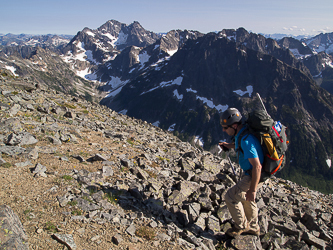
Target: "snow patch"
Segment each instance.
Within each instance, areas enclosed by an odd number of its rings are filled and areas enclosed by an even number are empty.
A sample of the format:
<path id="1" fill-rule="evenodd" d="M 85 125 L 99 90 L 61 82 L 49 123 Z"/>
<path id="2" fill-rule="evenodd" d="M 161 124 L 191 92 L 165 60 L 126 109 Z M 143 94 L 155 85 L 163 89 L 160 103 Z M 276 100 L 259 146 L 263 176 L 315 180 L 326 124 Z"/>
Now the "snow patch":
<path id="1" fill-rule="evenodd" d="M 39 43 L 39 41 L 34 39 L 29 40 L 26 44 L 27 45 L 34 46 Z"/>
<path id="2" fill-rule="evenodd" d="M 328 59 L 330 58 L 326 58 L 324 59 L 325 63 L 323 66 L 327 65 L 328 66 L 332 68 L 333 68 L 333 64 L 332 60 Z"/>
<path id="3" fill-rule="evenodd" d="M 106 36 L 107 37 L 111 40 L 112 40 L 112 41 L 117 39 L 117 38 L 113 36 L 109 33 L 103 33 L 102 35 Z"/>
<path id="4" fill-rule="evenodd" d="M 179 50 L 177 49 L 175 50 L 168 50 L 167 53 L 171 56 L 172 56 Z"/>
<path id="5" fill-rule="evenodd" d="M 160 83 L 160 86 L 163 87 L 169 86 L 172 85 L 178 85 L 180 86 L 182 82 L 183 78 L 181 75 L 180 77 L 178 77 L 174 80 L 173 81 L 165 82 Z"/>
<path id="6" fill-rule="evenodd" d="M 99 64 L 93 57 L 93 55 L 91 50 L 88 50 L 85 52 L 87 59 L 88 60 L 92 62 L 97 65 Z"/>
<path id="7" fill-rule="evenodd" d="M 103 42 L 102 42 L 99 40 L 98 39 L 95 43 L 99 49 L 103 50 L 105 52 L 109 52 L 109 49 L 108 48 L 104 46 Z"/>
<path id="8" fill-rule="evenodd" d="M 232 91 L 241 96 L 242 96 L 248 93 L 250 98 L 253 92 L 253 87 L 254 86 L 250 85 L 246 87 L 247 91 L 238 90 Z"/>
<path id="9" fill-rule="evenodd" d="M 179 76 L 181 77 L 178 77 L 174 80 L 173 80 L 166 82 L 161 82 L 159 85 L 159 86 L 153 88 L 140 94 L 141 95 L 142 95 L 155 90 L 159 88 L 169 87 L 170 86 L 174 85 L 178 85 L 180 86 L 182 82 L 183 78 L 183 77 Z"/>
<path id="10" fill-rule="evenodd" d="M 202 101 L 204 103 L 209 107 L 213 109 L 214 108 L 220 112 L 223 112 L 228 109 L 228 105 L 224 105 L 218 104 L 220 105 L 214 105 L 213 101 L 211 100 L 206 99 L 208 98 L 196 96 L 196 99 L 198 99 Z"/>
<path id="11" fill-rule="evenodd" d="M 62 55 L 60 56 L 64 62 L 69 63 L 70 63 L 73 58 L 73 54 L 69 51 L 66 55 Z"/>
<path id="12" fill-rule="evenodd" d="M 63 60 L 68 63 L 74 60 L 85 61 L 87 57 L 85 53 L 86 51 L 83 47 L 82 43 L 80 42 L 78 42 L 78 44 L 76 46 L 78 50 L 76 55 L 74 56 L 72 52 L 73 51 L 68 51 L 66 55 L 64 56 L 62 56 Z"/>
<path id="13" fill-rule="evenodd" d="M 128 35 L 125 34 L 121 31 L 118 36 L 116 40 L 115 42 L 114 40 L 114 44 L 115 46 L 119 45 L 122 45 L 126 43 L 127 41 Z"/>
<path id="14" fill-rule="evenodd" d="M 61 56 L 64 62 L 68 63 L 72 63 L 76 61 L 74 60 L 84 61 L 82 62 L 89 61 L 97 65 L 100 63 L 93 58 L 93 54 L 91 50 L 85 50 L 84 47 L 84 43 L 78 42 L 75 43 L 75 44 L 77 48 L 77 52 L 74 56 L 72 51 L 68 51 L 66 55 Z"/>
<path id="15" fill-rule="evenodd" d="M 77 75 L 85 79 L 87 77 L 85 76 L 91 73 L 89 69 L 90 68 L 86 68 L 86 69 L 79 71 L 77 71 Z"/>
<path id="16" fill-rule="evenodd" d="M 197 93 L 197 91 L 195 90 L 190 89 L 192 88 L 187 88 L 186 91 L 189 92 Z"/>
<path id="17" fill-rule="evenodd" d="M 95 81 L 97 80 L 97 76 L 96 74 L 91 72 L 91 70 L 88 70 L 88 67 L 85 71 L 84 69 L 82 73 L 83 74 L 85 75 L 83 76 L 86 80 Z"/>
<path id="18" fill-rule="evenodd" d="M 120 114 L 126 115 L 128 111 L 128 110 L 125 109 L 118 112 Z"/>
<path id="19" fill-rule="evenodd" d="M 141 66 L 141 68 L 143 68 L 145 63 L 149 61 L 150 57 L 150 55 L 148 55 L 147 51 L 145 51 L 141 54 L 139 54 L 139 59 Z"/>
<path id="20" fill-rule="evenodd" d="M 173 132 L 175 128 L 176 124 L 176 123 L 172 124 L 168 129 L 168 131 L 169 131 Z"/>
<path id="21" fill-rule="evenodd" d="M 118 45 L 122 45 L 126 43 L 127 41 L 128 35 L 125 34 L 121 31 L 118 35 L 118 37 L 116 37 L 112 35 L 109 33 L 105 33 L 101 34 L 103 35 L 110 39 L 112 41 L 108 41 L 108 43 L 112 45 L 114 48 Z"/>
<path id="22" fill-rule="evenodd" d="M 111 80 L 105 85 L 110 85 L 112 89 L 105 97 L 105 98 L 112 97 L 116 96 L 129 81 L 129 80 L 122 81 L 119 77 L 113 77 L 112 75 Z"/>
<path id="23" fill-rule="evenodd" d="M 303 56 L 300 54 L 298 49 L 297 48 L 293 49 L 289 48 L 289 49 L 294 56 L 299 59 L 300 58 Z"/>
<path id="24" fill-rule="evenodd" d="M 179 101 L 182 101 L 183 99 L 183 95 L 181 94 L 182 95 L 179 94 L 177 89 L 176 88 L 173 92 L 174 96 L 176 96 Z"/>
<path id="25" fill-rule="evenodd" d="M 155 67 L 155 70 L 158 71 L 162 68 L 163 64 L 162 63 L 167 59 L 163 58 L 161 59 L 159 59 L 156 63 L 151 65 L 151 67 Z"/>
<path id="26" fill-rule="evenodd" d="M 86 31 L 86 34 L 90 36 L 95 37 L 95 34 L 94 33 L 90 31 Z"/>
<path id="27" fill-rule="evenodd" d="M 5 66 L 6 69 L 10 71 L 11 71 L 14 76 L 18 76 L 19 75 L 15 73 L 16 69 L 14 66 Z"/>
<path id="28" fill-rule="evenodd" d="M 154 126 L 159 127 L 160 123 L 160 121 L 157 121 L 151 124 Z"/>
<path id="29" fill-rule="evenodd" d="M 331 159 L 327 159 L 326 162 L 329 168 L 331 167 Z"/>
<path id="30" fill-rule="evenodd" d="M 236 41 L 237 38 L 236 35 L 232 35 L 234 36 L 227 36 L 227 39 L 232 41 Z"/>
<path id="31" fill-rule="evenodd" d="M 122 89 L 122 87 L 118 87 L 120 88 L 113 90 L 106 95 L 105 98 L 113 97 L 120 93 L 120 92 Z"/>
<path id="32" fill-rule="evenodd" d="M 204 146 L 204 142 L 202 137 L 196 136 L 194 140 L 194 143 L 197 144 L 202 147 Z"/>
<path id="33" fill-rule="evenodd" d="M 311 54 L 301 54 L 298 49 L 289 49 L 292 53 L 297 59 L 303 59 L 311 56 Z"/>
<path id="34" fill-rule="evenodd" d="M 128 82 L 128 80 L 124 81 L 123 81 L 118 77 L 114 77 L 112 76 L 110 81 L 107 82 L 107 85 L 109 85 L 114 89 L 119 87 L 120 86 L 125 85 L 123 84 Z"/>

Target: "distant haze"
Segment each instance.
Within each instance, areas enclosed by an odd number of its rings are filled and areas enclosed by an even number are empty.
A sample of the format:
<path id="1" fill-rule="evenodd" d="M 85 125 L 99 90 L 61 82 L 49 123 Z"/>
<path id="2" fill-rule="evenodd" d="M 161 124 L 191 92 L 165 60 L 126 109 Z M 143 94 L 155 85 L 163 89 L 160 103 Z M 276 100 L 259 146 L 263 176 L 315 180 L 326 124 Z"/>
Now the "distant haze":
<path id="1" fill-rule="evenodd" d="M 136 20 L 146 29 L 156 33 L 167 32 L 174 29 L 196 30 L 205 33 L 227 29 L 235 29 L 242 27 L 252 32 L 269 34 L 280 33 L 290 35 L 315 35 L 322 33 L 333 32 L 333 18 L 332 13 L 333 5 L 331 0 L 322 0 L 319 5 L 310 0 L 296 1 L 271 1 L 257 0 L 253 1 L 243 0 L 228 1 L 222 0 L 210 0 L 206 1 L 190 0 L 174 1 L 176 0 L 163 1 L 144 0 L 140 1 L 128 0 L 121 1 L 97 0 L 93 2 L 85 0 L 58 1 L 24 0 L 3 1 L 1 8 L 2 12 L 0 18 L 0 33 L 5 34 L 9 33 L 18 34 L 67 34 L 74 35 L 85 27 L 96 29 L 107 21 L 113 19 L 129 24 Z"/>

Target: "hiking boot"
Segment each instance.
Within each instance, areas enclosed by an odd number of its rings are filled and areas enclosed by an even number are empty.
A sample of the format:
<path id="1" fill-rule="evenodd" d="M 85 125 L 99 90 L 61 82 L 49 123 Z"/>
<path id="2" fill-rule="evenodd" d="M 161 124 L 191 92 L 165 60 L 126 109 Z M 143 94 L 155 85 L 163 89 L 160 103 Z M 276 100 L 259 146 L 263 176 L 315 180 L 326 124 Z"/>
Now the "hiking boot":
<path id="1" fill-rule="evenodd" d="M 235 227 L 231 227 L 233 228 L 229 228 L 226 233 L 226 234 L 232 237 L 235 237 L 243 233 L 243 232 L 247 232 L 249 230 L 247 229 L 238 229 Z"/>
<path id="2" fill-rule="evenodd" d="M 251 234 L 256 236 L 260 236 L 260 228 L 257 230 L 250 229 L 244 232 L 247 232 L 245 233 Z"/>

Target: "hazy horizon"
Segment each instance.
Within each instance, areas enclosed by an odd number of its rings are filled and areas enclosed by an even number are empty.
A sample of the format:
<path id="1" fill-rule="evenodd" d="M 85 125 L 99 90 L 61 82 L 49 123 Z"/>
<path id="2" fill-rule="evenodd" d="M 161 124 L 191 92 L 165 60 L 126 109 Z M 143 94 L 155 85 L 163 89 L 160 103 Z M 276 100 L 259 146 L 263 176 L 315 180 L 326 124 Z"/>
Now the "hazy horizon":
<path id="1" fill-rule="evenodd" d="M 13 0 L 2 3 L 2 9 L 0 34 L 33 34 L 37 35 L 54 34 L 61 34 L 74 35 L 85 28 L 96 29 L 109 20 L 115 20 L 127 24 L 137 21 L 147 30 L 157 33 L 166 33 L 171 30 L 194 30 L 203 33 L 215 32 L 225 29 L 236 29 L 242 27 L 249 31 L 259 34 L 284 34 L 293 36 L 304 35 L 315 35 L 333 32 L 333 28 L 329 26 L 333 23 L 332 11 L 333 7 L 331 0 L 323 0 L 318 5 L 309 0 L 304 0 L 300 3 L 283 0 L 276 2 L 269 2 L 262 0 L 249 1 L 243 0 L 228 1 L 222 0 L 208 0 L 203 2 L 196 0 L 172 0 L 165 2 L 146 0 L 139 1 L 129 0 L 120 1 L 104 0 L 97 0 L 93 2 L 85 0 L 63 1 L 65 0 L 51 1 L 34 0 L 30 1 L 20 0 Z"/>

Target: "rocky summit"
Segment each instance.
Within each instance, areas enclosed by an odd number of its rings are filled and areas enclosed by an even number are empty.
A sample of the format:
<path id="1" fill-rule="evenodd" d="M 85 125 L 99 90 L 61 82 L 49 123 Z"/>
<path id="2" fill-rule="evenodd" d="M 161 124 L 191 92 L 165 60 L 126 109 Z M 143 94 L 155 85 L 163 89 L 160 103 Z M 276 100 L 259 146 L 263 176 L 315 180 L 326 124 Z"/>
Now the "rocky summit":
<path id="1" fill-rule="evenodd" d="M 117 113 L 105 107 L 77 97 L 67 96 L 54 90 L 39 87 L 21 80 L 1 78 L 0 87 L 0 223 L 0 249 L 199 249 L 332 249 L 333 227 L 333 195 L 326 195 L 275 177 L 266 182 L 259 191 L 256 199 L 259 209 L 260 236 L 246 235 L 230 238 L 225 233 L 233 224 L 224 200 L 224 193 L 239 179 L 239 167 L 235 177 L 228 160 L 182 141 L 170 133 L 149 123 Z"/>

